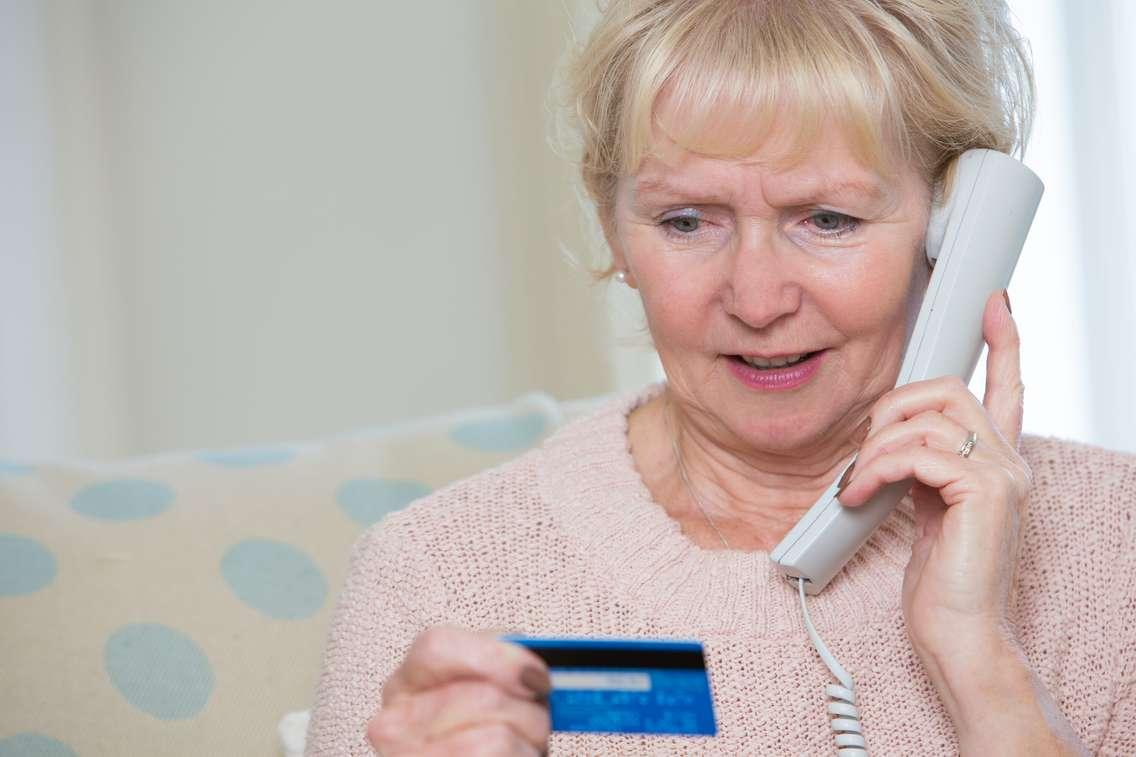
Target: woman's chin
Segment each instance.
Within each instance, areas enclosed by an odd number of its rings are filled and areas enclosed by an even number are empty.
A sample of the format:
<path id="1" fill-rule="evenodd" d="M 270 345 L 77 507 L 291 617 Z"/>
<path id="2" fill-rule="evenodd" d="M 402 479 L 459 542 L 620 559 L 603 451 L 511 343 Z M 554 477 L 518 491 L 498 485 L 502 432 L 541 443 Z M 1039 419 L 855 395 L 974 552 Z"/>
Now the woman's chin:
<path id="1" fill-rule="evenodd" d="M 833 443 L 838 424 L 835 417 L 829 419 L 828 414 L 814 413 L 790 414 L 782 417 L 772 418 L 767 415 L 753 419 L 735 432 L 752 450 L 783 454 L 788 454 L 807 459 L 817 452 L 822 452 Z"/>
<path id="2" fill-rule="evenodd" d="M 782 433 L 766 430 L 758 434 L 749 435 L 747 440 L 754 451 L 764 451 L 789 455 L 804 458 L 808 456 L 808 452 L 818 450 L 824 445 L 825 435 L 818 433 L 810 433 L 802 428 Z"/>

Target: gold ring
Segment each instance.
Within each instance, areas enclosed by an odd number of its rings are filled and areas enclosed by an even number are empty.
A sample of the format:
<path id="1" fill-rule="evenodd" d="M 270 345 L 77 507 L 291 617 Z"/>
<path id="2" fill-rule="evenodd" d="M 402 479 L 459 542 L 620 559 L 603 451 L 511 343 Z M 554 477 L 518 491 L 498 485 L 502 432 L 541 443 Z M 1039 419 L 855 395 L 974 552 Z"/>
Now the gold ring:
<path id="1" fill-rule="evenodd" d="M 976 432 L 971 432 L 959 449 L 958 454 L 964 458 L 968 458 L 976 445 L 978 436 Z"/>

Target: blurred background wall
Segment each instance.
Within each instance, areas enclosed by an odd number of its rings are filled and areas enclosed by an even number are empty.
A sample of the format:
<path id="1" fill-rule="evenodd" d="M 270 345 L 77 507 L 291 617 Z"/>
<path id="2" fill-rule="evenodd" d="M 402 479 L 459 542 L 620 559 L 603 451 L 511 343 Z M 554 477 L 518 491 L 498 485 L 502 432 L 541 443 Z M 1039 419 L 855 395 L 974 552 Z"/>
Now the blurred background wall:
<path id="1" fill-rule="evenodd" d="M 634 387 L 658 375 L 632 294 L 619 287 L 592 284 L 587 272 L 596 244 L 575 202 L 573 168 L 549 147 L 549 85 L 572 30 L 583 35 L 595 13 L 592 0 L 450 0 L 431 4 L 369 0 L 0 0 L 0 457 L 80 455 L 105 458 L 159 450 L 302 438 L 500 400 L 537 389 L 567 400 Z M 1136 156 L 1126 135 L 1135 127 L 1134 7 L 1125 0 L 1014 0 L 1022 31 L 1033 40 L 1041 96 L 1037 129 L 1028 160 L 1049 186 L 1011 292 L 1023 334 L 1028 429 L 1136 451 L 1134 241 L 1125 224 L 1136 203 Z"/>

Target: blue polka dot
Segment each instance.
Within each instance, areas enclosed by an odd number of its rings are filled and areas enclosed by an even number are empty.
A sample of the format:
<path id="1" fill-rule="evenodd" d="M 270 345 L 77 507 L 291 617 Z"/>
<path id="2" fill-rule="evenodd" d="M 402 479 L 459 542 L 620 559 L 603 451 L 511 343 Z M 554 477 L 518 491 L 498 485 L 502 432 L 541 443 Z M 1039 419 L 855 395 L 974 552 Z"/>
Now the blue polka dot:
<path id="1" fill-rule="evenodd" d="M 265 540 L 246 540 L 228 549 L 221 562 L 221 573 L 238 598 L 253 608 L 273 618 L 287 620 L 309 617 L 322 607 L 326 598 L 328 585 L 320 570 L 306 554 L 290 544 Z"/>
<path id="2" fill-rule="evenodd" d="M 4 460 L 0 460 L 0 475 L 23 475 L 33 472 L 32 466 Z"/>
<path id="3" fill-rule="evenodd" d="M 77 757 L 76 752 L 62 742 L 37 733 L 25 732 L 0 740 L 0 757 Z"/>
<path id="4" fill-rule="evenodd" d="M 199 459 L 209 463 L 230 467 L 240 468 L 283 463 L 293 458 L 295 453 L 287 448 L 245 448 L 243 449 L 204 452 L 198 455 Z"/>
<path id="5" fill-rule="evenodd" d="M 90 485 L 74 496 L 70 506 L 79 513 L 104 520 L 123 521 L 153 517 L 165 511 L 175 499 L 175 494 L 169 487 L 153 481 L 138 479 L 121 479 Z"/>
<path id="6" fill-rule="evenodd" d="M 30 594 L 50 584 L 56 574 L 56 561 L 52 554 L 37 541 L 13 534 L 0 534 L 0 596 L 13 596 Z"/>
<path id="7" fill-rule="evenodd" d="M 346 482 L 340 486 L 336 496 L 340 505 L 353 520 L 365 525 L 373 524 L 389 513 L 400 509 L 409 503 L 430 493 L 431 488 L 417 481 L 402 479 L 354 479 Z"/>
<path id="8" fill-rule="evenodd" d="M 214 674 L 208 659 L 198 645 L 184 633 L 164 625 L 153 623 L 137 623 L 124 626 L 109 637 L 104 647 L 104 665 L 113 685 L 134 707 L 163 720 L 178 720 L 194 717 L 205 707 L 214 688 Z"/>
<path id="9" fill-rule="evenodd" d="M 461 445 L 484 451 L 497 452 L 507 452 L 527 448 L 537 441 L 545 431 L 547 423 L 546 419 L 542 414 L 534 412 L 518 416 L 503 418 L 494 418 L 465 422 L 455 427 L 450 434 L 451 438 Z"/>

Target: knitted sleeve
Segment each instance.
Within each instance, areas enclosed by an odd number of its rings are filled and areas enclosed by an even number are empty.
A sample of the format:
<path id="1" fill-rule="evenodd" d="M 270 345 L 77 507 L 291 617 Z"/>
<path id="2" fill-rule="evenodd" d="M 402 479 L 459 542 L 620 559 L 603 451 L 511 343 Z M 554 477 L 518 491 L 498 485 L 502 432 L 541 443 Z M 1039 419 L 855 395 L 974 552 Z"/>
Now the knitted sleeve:
<path id="1" fill-rule="evenodd" d="M 1136 687 L 1134 687 L 1134 672 L 1130 660 L 1123 672 L 1123 677 L 1117 690 L 1118 698 L 1115 702 L 1106 726 L 1105 736 L 1098 754 L 1110 757 L 1115 756 L 1136 754 Z"/>
<path id="2" fill-rule="evenodd" d="M 1108 630 L 1118 636 L 1120 646 L 1115 693 L 1111 710 L 1106 721 L 1104 736 L 1098 754 L 1107 756 L 1136 755 L 1136 511 L 1136 465 L 1132 465 L 1122 480 L 1119 493 L 1122 499 L 1120 503 L 1125 535 L 1123 550 L 1115 568 L 1119 580 L 1114 585 L 1120 611 L 1115 618 L 1116 627 Z"/>
<path id="3" fill-rule="evenodd" d="M 321 755 L 374 755 L 366 737 L 366 725 L 380 706 L 382 684 L 403 658 L 414 637 L 436 617 L 445 603 L 444 590 L 433 567 L 414 545 L 412 528 L 405 528 L 399 513 L 366 532 L 353 548 L 346 583 L 340 596 L 326 646 L 324 665 L 308 732 L 306 754 L 313 757 Z"/>

